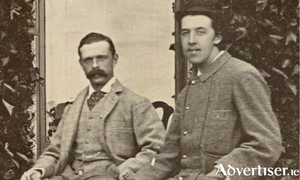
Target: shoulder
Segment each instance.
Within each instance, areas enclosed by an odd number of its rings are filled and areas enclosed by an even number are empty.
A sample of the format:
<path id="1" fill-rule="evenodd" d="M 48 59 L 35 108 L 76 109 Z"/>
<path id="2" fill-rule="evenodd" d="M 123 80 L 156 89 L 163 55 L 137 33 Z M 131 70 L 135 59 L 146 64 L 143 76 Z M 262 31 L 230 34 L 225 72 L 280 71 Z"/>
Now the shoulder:
<path id="1" fill-rule="evenodd" d="M 137 94 L 131 90 L 125 87 L 124 87 L 122 92 L 120 92 L 119 96 L 119 100 L 118 105 L 126 108 L 132 112 L 134 114 L 140 114 L 151 113 L 155 113 L 155 110 L 153 104 L 147 98 Z"/>
<path id="2" fill-rule="evenodd" d="M 229 63 L 226 63 L 226 67 L 231 70 L 235 69 L 234 70 L 233 73 L 240 74 L 247 72 L 254 72 L 259 73 L 259 72 L 254 66 L 247 62 L 233 57 L 227 62 Z"/>
<path id="3" fill-rule="evenodd" d="M 123 86 L 123 88 L 122 92 L 120 92 L 119 96 L 121 101 L 125 101 L 133 103 L 151 103 L 147 98 L 138 94 L 134 92 L 128 88 Z"/>
<path id="4" fill-rule="evenodd" d="M 249 63 L 239 59 L 232 57 L 221 69 L 222 74 L 225 74 L 225 76 L 229 77 L 234 80 L 234 81 L 243 79 L 248 77 L 256 77 L 261 79 L 262 77 L 259 71 L 254 66 Z"/>
<path id="5" fill-rule="evenodd" d="M 142 101 L 146 100 L 146 98 L 134 92 L 130 89 L 125 86 L 117 79 L 116 80 L 116 81 L 114 85 L 113 90 L 114 91 L 119 95 L 120 100 L 131 101 Z"/>
<path id="6" fill-rule="evenodd" d="M 250 93 L 250 88 L 252 92 L 255 89 L 260 89 L 265 88 L 263 89 L 268 89 L 268 87 L 267 83 L 263 77 L 262 76 L 258 69 L 257 69 L 252 65 L 251 64 L 236 58 L 232 58 L 226 65 L 228 68 L 228 73 L 232 81 L 235 88 L 242 89 L 247 89 L 247 92 Z"/>

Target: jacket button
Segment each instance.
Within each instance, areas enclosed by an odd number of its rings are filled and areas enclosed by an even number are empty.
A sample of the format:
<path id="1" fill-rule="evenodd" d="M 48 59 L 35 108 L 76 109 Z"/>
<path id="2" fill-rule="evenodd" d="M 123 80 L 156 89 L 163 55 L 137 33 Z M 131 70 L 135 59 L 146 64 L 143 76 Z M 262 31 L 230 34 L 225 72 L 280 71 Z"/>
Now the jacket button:
<path id="1" fill-rule="evenodd" d="M 195 80 L 192 80 L 191 83 L 193 85 L 196 83 Z"/>
<path id="2" fill-rule="evenodd" d="M 187 158 L 187 155 L 183 155 L 182 158 L 185 159 Z"/>
<path id="3" fill-rule="evenodd" d="M 154 157 L 151 161 L 151 166 L 152 168 L 155 164 L 155 159 Z"/>
<path id="4" fill-rule="evenodd" d="M 191 107 L 186 107 L 186 110 L 189 110 L 190 108 Z"/>
<path id="5" fill-rule="evenodd" d="M 90 132 L 92 130 L 89 128 L 88 127 L 87 132 Z"/>
<path id="6" fill-rule="evenodd" d="M 189 132 L 185 131 L 184 130 L 183 135 L 187 135 L 188 133 Z"/>
<path id="7" fill-rule="evenodd" d="M 90 116 L 89 118 L 90 120 L 94 119 L 94 118 Z"/>

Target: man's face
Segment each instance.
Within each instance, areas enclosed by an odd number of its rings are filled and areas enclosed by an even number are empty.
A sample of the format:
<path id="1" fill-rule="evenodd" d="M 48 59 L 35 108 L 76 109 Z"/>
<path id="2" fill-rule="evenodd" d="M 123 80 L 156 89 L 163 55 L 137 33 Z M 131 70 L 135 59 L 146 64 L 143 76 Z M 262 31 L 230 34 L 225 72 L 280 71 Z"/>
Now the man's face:
<path id="1" fill-rule="evenodd" d="M 212 20 L 208 17 L 204 15 L 188 15 L 183 17 L 181 21 L 181 41 L 184 57 L 190 62 L 194 64 L 198 64 L 201 66 L 211 63 L 214 57 L 218 54 L 219 50 L 214 46 L 221 41 L 221 36 L 215 36 L 215 32 L 212 26 Z"/>
<path id="2" fill-rule="evenodd" d="M 85 73 L 87 77 L 90 81 L 92 85 L 100 86 L 104 86 L 111 78 L 113 75 L 113 70 L 117 62 L 118 56 L 117 54 L 113 55 L 112 54 L 109 47 L 110 47 L 108 42 L 104 41 L 98 41 L 100 42 L 95 42 L 90 44 L 86 44 L 81 47 L 80 49 L 81 57 L 80 62 L 81 66 Z"/>

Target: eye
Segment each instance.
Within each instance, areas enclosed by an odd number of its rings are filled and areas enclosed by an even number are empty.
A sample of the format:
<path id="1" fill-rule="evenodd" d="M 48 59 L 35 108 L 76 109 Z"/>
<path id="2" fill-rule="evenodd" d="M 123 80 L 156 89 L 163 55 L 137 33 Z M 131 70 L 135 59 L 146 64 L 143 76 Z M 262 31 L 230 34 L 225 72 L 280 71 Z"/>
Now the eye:
<path id="1" fill-rule="evenodd" d="M 181 34 L 181 36 L 186 36 L 190 33 L 187 31 L 182 31 Z"/>
<path id="2" fill-rule="evenodd" d="M 91 58 L 86 58 L 82 60 L 84 61 L 82 62 L 86 63 L 90 63 L 94 60 Z"/>
<path id="3" fill-rule="evenodd" d="M 206 33 L 205 30 L 198 30 L 196 31 L 197 35 L 202 35 Z"/>
<path id="4" fill-rule="evenodd" d="M 100 61 L 104 61 L 109 57 L 105 56 L 98 56 L 97 55 L 96 60 L 102 62 Z"/>

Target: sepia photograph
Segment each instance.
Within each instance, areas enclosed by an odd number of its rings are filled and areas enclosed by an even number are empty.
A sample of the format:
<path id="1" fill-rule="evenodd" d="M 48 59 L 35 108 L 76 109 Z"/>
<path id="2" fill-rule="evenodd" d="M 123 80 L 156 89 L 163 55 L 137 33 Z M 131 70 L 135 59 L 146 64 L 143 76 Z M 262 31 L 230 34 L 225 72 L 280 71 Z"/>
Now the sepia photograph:
<path id="1" fill-rule="evenodd" d="M 132 0 L 0 0 L 0 180 L 274 180 L 299 180 L 299 71 L 299 1 L 295 0 L 154 0 L 150 1 Z"/>

